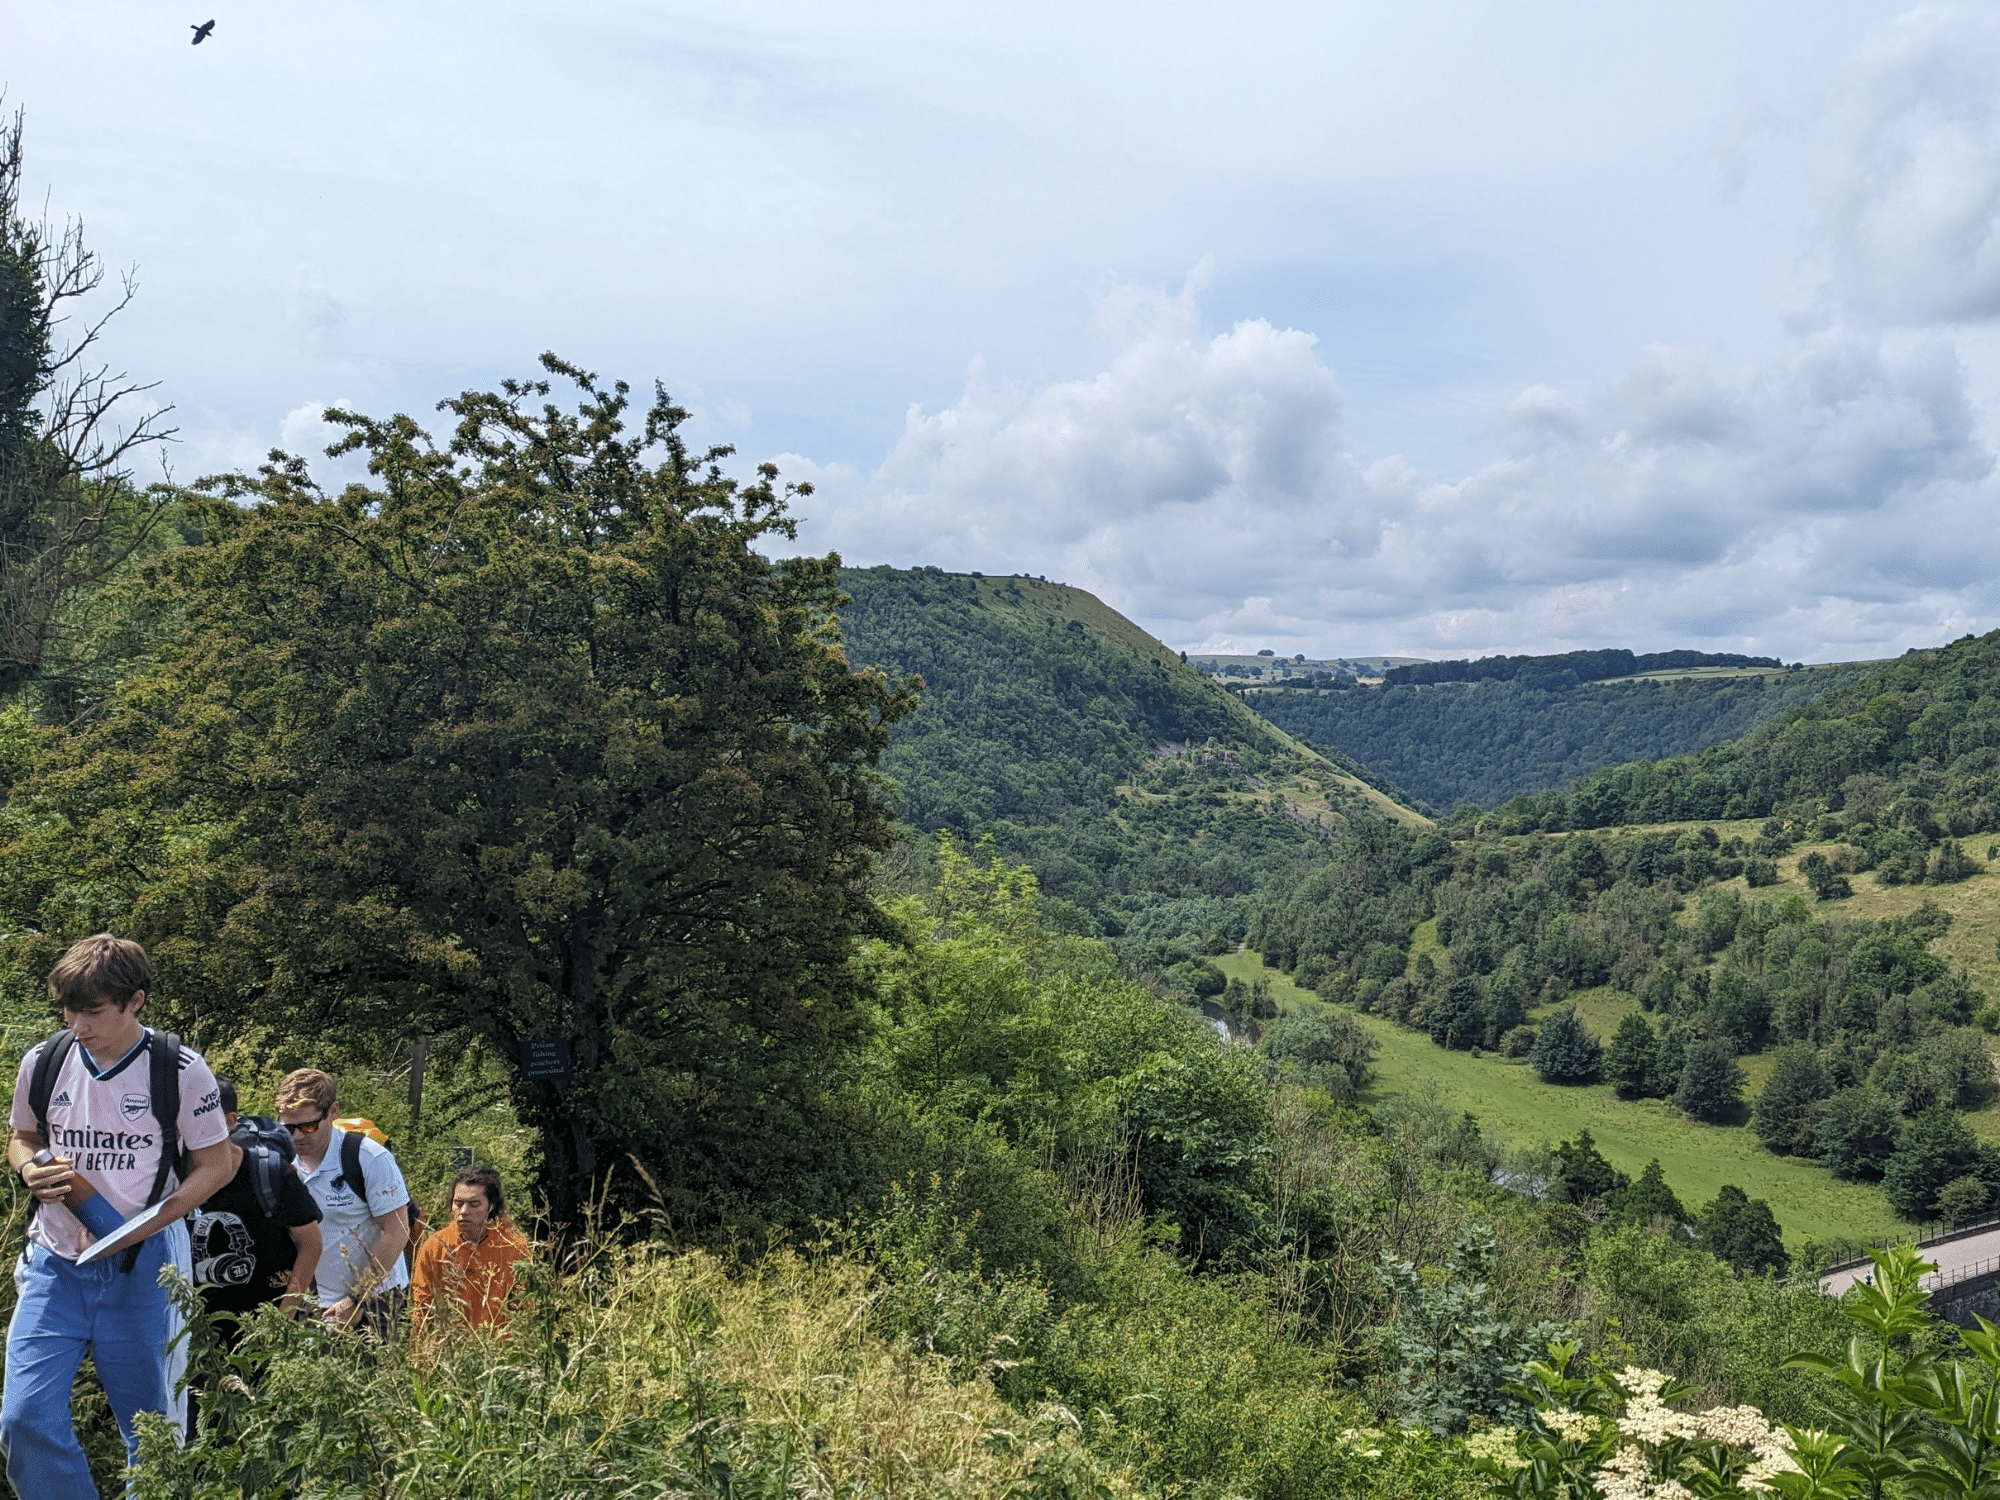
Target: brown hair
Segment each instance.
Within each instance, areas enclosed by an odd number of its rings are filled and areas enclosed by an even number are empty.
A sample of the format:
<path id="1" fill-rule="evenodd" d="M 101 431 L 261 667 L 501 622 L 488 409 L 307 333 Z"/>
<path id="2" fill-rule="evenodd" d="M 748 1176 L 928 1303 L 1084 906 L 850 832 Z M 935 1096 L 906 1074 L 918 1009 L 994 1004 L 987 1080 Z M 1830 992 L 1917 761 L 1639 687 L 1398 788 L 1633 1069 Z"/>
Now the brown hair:
<path id="1" fill-rule="evenodd" d="M 334 1081 L 327 1073 L 316 1069 L 304 1068 L 289 1073 L 278 1084 L 274 1101 L 274 1108 L 281 1113 L 303 1104 L 311 1104 L 323 1110 L 330 1111 L 336 1101 L 337 1093 Z"/>
<path id="2" fill-rule="evenodd" d="M 460 1186 L 476 1186 L 483 1189 L 489 1203 L 491 1214 L 496 1217 L 505 1213 L 506 1209 L 504 1194 L 499 1173 L 490 1167 L 474 1167 L 459 1173 L 453 1180 L 451 1185 L 453 1198 Z"/>
<path id="3" fill-rule="evenodd" d="M 46 977 L 50 992 L 66 1012 L 94 1011 L 109 1003 L 123 1009 L 138 991 L 150 992 L 154 985 L 153 969 L 142 945 L 104 932 L 80 940 L 71 946 Z"/>

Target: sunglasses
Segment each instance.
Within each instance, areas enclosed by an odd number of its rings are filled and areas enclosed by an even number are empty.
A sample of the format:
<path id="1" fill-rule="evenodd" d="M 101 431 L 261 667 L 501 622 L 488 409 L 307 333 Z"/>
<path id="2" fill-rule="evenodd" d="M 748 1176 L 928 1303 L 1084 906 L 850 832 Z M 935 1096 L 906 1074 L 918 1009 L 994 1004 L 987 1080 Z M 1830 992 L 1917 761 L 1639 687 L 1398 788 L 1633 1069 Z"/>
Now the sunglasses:
<path id="1" fill-rule="evenodd" d="M 310 1136 L 316 1134 L 329 1117 L 330 1111 L 323 1114 L 314 1120 L 287 1124 L 285 1128 L 294 1135 L 301 1135 Z"/>

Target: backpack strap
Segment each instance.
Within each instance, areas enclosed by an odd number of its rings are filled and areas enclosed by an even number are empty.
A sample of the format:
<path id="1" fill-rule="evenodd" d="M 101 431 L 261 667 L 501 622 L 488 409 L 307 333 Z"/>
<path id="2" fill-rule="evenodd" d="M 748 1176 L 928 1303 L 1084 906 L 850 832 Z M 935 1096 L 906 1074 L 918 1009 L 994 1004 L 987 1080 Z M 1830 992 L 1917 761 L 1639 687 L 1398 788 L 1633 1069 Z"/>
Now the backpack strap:
<path id="1" fill-rule="evenodd" d="M 344 1130 L 341 1146 L 341 1171 L 334 1181 L 346 1181 L 351 1190 L 365 1205 L 367 1201 L 367 1191 L 365 1175 L 362 1165 L 362 1135 L 358 1132 Z"/>
<path id="2" fill-rule="evenodd" d="M 147 1205 L 156 1204 L 166 1197 L 169 1178 L 177 1173 L 185 1177 L 187 1164 L 181 1146 L 178 1122 L 181 1104 L 180 1069 L 181 1038 L 173 1032 L 150 1032 L 149 1040 L 150 1092 L 153 1112 L 160 1129 L 160 1161 Z"/>
<path id="3" fill-rule="evenodd" d="M 152 1188 L 146 1201 L 148 1206 L 159 1203 L 168 1196 L 168 1183 L 175 1174 L 186 1177 L 187 1164 L 180 1142 L 178 1119 L 181 1101 L 180 1076 L 181 1037 L 173 1032 L 147 1031 L 151 1105 L 159 1130 L 160 1158 Z M 121 1257 L 121 1272 L 129 1274 L 136 1264 L 141 1244 L 135 1242 Z"/>
<path id="4" fill-rule="evenodd" d="M 368 1203 L 365 1176 L 362 1166 L 362 1147 L 363 1135 L 358 1131 L 344 1131 L 341 1146 L 341 1170 L 334 1182 L 346 1181 L 366 1209 Z M 413 1268 L 417 1237 L 417 1229 L 420 1223 L 420 1211 L 415 1199 L 411 1197 L 406 1208 L 410 1231 L 403 1253 L 406 1269 Z"/>
<path id="5" fill-rule="evenodd" d="M 278 1204 L 278 1184 L 277 1174 L 282 1168 L 277 1152 L 263 1141 L 252 1141 L 242 1146 L 251 1163 L 251 1182 L 255 1196 L 263 1212 L 268 1219 L 276 1220 Z"/>
<path id="6" fill-rule="evenodd" d="M 51 1146 L 48 1111 L 55 1084 L 76 1042 L 75 1034 L 64 1028 L 41 1042 L 29 1085 L 29 1103 L 45 1146 Z M 31 1214 L 40 1211 L 42 1204 L 38 1199 L 31 1206 Z"/>
<path id="7" fill-rule="evenodd" d="M 36 1063 L 30 1079 L 29 1102 L 46 1146 L 52 1145 L 49 1139 L 48 1111 L 56 1080 L 76 1042 L 75 1034 L 65 1029 L 53 1034 L 40 1044 Z"/>

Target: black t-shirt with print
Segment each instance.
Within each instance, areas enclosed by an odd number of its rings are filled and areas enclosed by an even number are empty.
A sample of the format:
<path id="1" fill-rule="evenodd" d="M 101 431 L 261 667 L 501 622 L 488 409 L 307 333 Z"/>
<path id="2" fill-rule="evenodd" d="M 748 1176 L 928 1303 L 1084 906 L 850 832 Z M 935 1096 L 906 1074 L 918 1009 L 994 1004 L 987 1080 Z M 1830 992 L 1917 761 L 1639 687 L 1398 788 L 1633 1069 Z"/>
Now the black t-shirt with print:
<path id="1" fill-rule="evenodd" d="M 251 1178 L 253 1163 L 246 1153 L 232 1182 L 216 1192 L 195 1214 L 191 1223 L 194 1278 L 212 1312 L 247 1312 L 282 1295 L 297 1256 L 289 1229 L 321 1220 L 321 1211 L 295 1170 L 288 1167 L 279 1170 L 276 1217 L 265 1216 Z"/>

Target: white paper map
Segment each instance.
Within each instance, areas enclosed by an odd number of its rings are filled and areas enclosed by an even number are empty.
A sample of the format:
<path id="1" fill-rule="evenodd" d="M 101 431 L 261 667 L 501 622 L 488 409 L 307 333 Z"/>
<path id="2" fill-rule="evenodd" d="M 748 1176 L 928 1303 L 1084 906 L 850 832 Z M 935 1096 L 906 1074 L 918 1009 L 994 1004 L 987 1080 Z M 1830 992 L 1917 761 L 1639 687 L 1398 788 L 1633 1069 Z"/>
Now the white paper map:
<path id="1" fill-rule="evenodd" d="M 79 1266 L 90 1263 L 131 1244 L 136 1237 L 136 1233 L 153 1223 L 166 1205 L 162 1202 L 151 1206 L 134 1215 L 110 1236 L 96 1241 L 79 1256 L 76 1262 Z"/>

